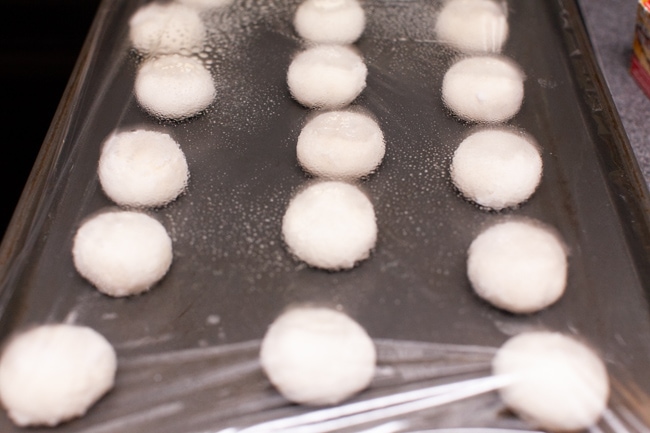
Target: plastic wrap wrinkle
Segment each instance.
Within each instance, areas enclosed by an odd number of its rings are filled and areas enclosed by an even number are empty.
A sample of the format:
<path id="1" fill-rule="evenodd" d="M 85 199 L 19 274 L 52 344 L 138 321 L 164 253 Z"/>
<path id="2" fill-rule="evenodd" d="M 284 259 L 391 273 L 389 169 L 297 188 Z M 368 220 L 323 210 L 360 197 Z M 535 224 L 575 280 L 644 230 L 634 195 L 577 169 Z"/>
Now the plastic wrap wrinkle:
<path id="1" fill-rule="evenodd" d="M 115 412 L 105 408 L 113 418 L 140 421 L 148 416 L 151 404 L 161 408 L 173 408 L 187 398 L 208 399 L 220 396 L 228 400 L 198 410 L 193 416 L 194 420 L 213 414 L 233 416 L 232 409 L 237 407 L 235 418 L 247 421 L 258 418 L 264 421 L 245 427 L 227 427 L 222 431 L 263 432 L 279 431 L 292 432 L 304 431 L 317 432 L 335 431 L 397 418 L 402 432 L 410 423 L 403 415 L 428 409 L 491 391 L 509 382 L 508 378 L 486 376 L 494 350 L 488 347 L 435 344 L 408 341 L 376 340 L 379 356 L 378 375 L 367 394 L 352 402 L 326 409 L 303 411 L 269 391 L 270 384 L 263 378 L 258 360 L 259 339 L 225 346 L 169 352 L 160 355 L 120 359 L 121 372 L 117 386 L 121 389 L 121 397 L 114 404 Z M 140 416 L 132 412 L 143 401 L 147 402 Z M 291 415 L 275 418 L 273 407 Z M 436 364 L 449 364 L 450 370 L 432 368 Z M 470 373 L 461 370 L 462 363 L 467 363 Z M 168 412 L 161 409 L 160 417 L 168 417 Z M 192 410 L 187 404 L 179 410 Z M 129 414 L 120 415 L 124 408 Z M 421 355 L 414 358 L 414 351 Z M 421 365 L 430 366 L 423 370 Z M 425 387 L 428 382 L 433 386 Z"/>
<path id="2" fill-rule="evenodd" d="M 109 415 L 114 420 L 94 427 L 91 432 L 103 432 L 112 427 L 139 424 L 172 416 L 182 416 L 184 410 L 193 411 L 193 421 L 201 419 L 219 419 L 228 426 L 213 432 L 306 432 L 359 431 L 364 426 L 398 432 L 412 432 L 413 414 L 436 410 L 465 418 L 467 405 L 445 406 L 453 403 L 468 400 L 511 383 L 512 377 L 496 377 L 487 375 L 495 348 L 379 339 L 375 341 L 379 354 L 377 375 L 370 389 L 351 402 L 330 408 L 303 410 L 271 392 L 269 383 L 263 378 L 257 357 L 260 341 L 256 340 L 218 347 L 169 352 L 159 355 L 120 360 L 121 370 L 120 383 L 121 397 Z M 626 408 L 607 409 L 598 427 L 603 432 L 622 433 L 642 433 L 647 431 L 639 417 Z M 465 362 L 471 367 L 472 373 L 440 370 L 430 367 L 427 374 L 422 374 L 421 364 L 449 363 L 457 368 Z M 218 397 L 217 401 L 197 411 L 182 402 L 193 396 L 200 400 Z M 449 433 L 472 433 L 472 429 L 452 428 L 426 431 Z M 413 347 L 427 356 L 413 357 Z M 143 401 L 148 402 L 141 410 L 133 411 Z M 488 432 L 514 431 L 494 428 Z M 393 376 L 393 380 L 387 381 L 385 376 Z M 246 426 L 256 418 L 259 422 Z M 409 374 L 410 369 L 415 369 L 415 374 Z M 242 421 L 244 426 L 236 427 Z"/>

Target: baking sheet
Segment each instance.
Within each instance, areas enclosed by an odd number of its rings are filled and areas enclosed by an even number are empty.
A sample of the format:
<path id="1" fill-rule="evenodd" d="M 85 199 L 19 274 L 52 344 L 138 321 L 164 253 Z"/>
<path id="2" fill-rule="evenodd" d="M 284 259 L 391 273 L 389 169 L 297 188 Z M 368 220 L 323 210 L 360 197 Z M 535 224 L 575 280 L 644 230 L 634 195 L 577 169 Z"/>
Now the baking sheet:
<path id="1" fill-rule="evenodd" d="M 489 374 L 490 356 L 508 337 L 524 330 L 542 328 L 574 334 L 591 343 L 604 358 L 616 387 L 610 407 L 620 416 L 622 407 L 641 419 L 649 413 L 650 320 L 647 295 L 648 253 L 647 195 L 590 51 L 576 5 L 570 1 L 508 2 L 511 35 L 502 52 L 520 65 L 526 74 L 524 105 L 509 124 L 532 135 L 541 146 L 544 165 L 543 180 L 533 197 L 520 208 L 496 213 L 478 209 L 458 195 L 449 181 L 448 164 L 456 145 L 478 126 L 459 121 L 443 107 L 439 89 L 444 72 L 460 54 L 437 42 L 432 27 L 441 1 L 365 0 L 368 25 L 357 45 L 369 68 L 368 86 L 355 103 L 375 114 L 386 138 L 387 154 L 378 171 L 360 184 L 374 202 L 380 236 L 372 257 L 351 271 L 332 273 L 311 269 L 291 258 L 281 242 L 280 222 L 291 195 L 310 180 L 296 164 L 295 142 L 309 111 L 290 99 L 285 80 L 286 68 L 301 45 L 290 24 L 298 0 L 236 0 L 232 6 L 204 14 L 210 28 L 211 51 L 206 57 L 216 80 L 218 99 L 203 115 L 180 123 L 158 121 L 144 113 L 131 94 L 139 58 L 129 49 L 127 20 L 145 2 L 105 1 L 100 7 L 84 51 L 2 247 L 1 337 L 36 323 L 69 321 L 94 327 L 116 347 L 120 362 L 116 387 L 82 418 L 54 429 L 63 432 L 155 431 L 191 433 L 241 427 L 306 411 L 279 398 L 258 369 L 257 347 L 269 323 L 289 305 L 302 302 L 322 303 L 343 310 L 363 325 L 378 344 L 381 373 L 361 399 Z M 182 145 L 192 175 L 187 193 L 168 206 L 151 212 L 167 229 L 174 242 L 174 264 L 165 279 L 147 294 L 119 300 L 101 295 L 75 272 L 69 251 L 76 228 L 86 216 L 114 205 L 101 192 L 95 171 L 102 141 L 114 130 L 142 127 L 168 132 Z M 557 228 L 570 249 L 568 291 L 558 303 L 536 315 L 516 316 L 494 309 L 473 295 L 464 272 L 467 246 L 483 228 L 505 217 L 533 217 Z M 396 431 L 449 427 L 527 427 L 504 409 L 494 392 L 397 418 Z M 18 431 L 2 413 L 0 432 Z"/>

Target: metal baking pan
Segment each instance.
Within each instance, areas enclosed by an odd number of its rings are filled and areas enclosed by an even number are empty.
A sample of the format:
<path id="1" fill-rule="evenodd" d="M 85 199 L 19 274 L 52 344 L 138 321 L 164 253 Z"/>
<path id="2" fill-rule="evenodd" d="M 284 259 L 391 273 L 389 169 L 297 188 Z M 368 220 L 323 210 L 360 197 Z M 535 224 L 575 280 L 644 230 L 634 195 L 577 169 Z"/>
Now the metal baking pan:
<path id="1" fill-rule="evenodd" d="M 612 430 L 611 416 L 629 428 L 650 428 L 650 375 L 646 374 L 650 359 L 650 230 L 648 194 L 596 62 L 575 0 L 508 1 L 511 34 L 503 52 L 526 71 L 525 98 L 521 111 L 508 123 L 534 136 L 543 151 L 544 171 L 541 186 L 522 207 L 496 213 L 481 210 L 457 195 L 448 177 L 449 158 L 462 138 L 475 127 L 450 116 L 440 98 L 442 75 L 459 54 L 437 42 L 432 27 L 441 0 L 365 0 L 368 25 L 357 45 L 369 68 L 368 86 L 355 103 L 375 114 L 385 134 L 388 152 L 379 170 L 360 184 L 375 204 L 380 238 L 371 258 L 350 271 L 333 273 L 311 269 L 292 258 L 281 243 L 280 222 L 291 195 L 309 180 L 296 163 L 295 142 L 309 111 L 290 99 L 285 80 L 286 68 L 301 44 L 290 23 L 298 0 L 236 0 L 230 7 L 205 15 L 211 27 L 212 52 L 207 56 L 219 90 L 216 102 L 202 115 L 180 123 L 162 122 L 147 115 L 133 98 L 132 87 L 138 60 L 128 45 L 128 19 L 144 1 L 104 0 L 0 250 L 0 331 L 2 339 L 33 324 L 66 321 L 92 326 L 114 344 L 120 361 L 116 386 L 82 418 L 45 431 L 78 432 L 212 432 L 243 427 L 310 411 L 282 400 L 265 379 L 257 362 L 257 347 L 269 323 L 289 305 L 302 302 L 321 303 L 340 308 L 358 321 L 378 343 L 380 368 L 376 381 L 358 400 L 489 374 L 489 362 L 496 349 L 512 335 L 523 330 L 543 328 L 579 336 L 593 345 L 607 363 L 613 387 L 609 416 L 598 425 L 604 431 Z M 100 294 L 75 272 L 70 252 L 74 231 L 86 216 L 113 205 L 102 192 L 95 174 L 101 143 L 113 130 L 140 126 L 167 131 L 181 144 L 192 173 L 187 193 L 166 207 L 150 212 L 164 224 L 174 241 L 174 262 L 168 275 L 147 294 L 117 300 Z M 557 228 L 570 249 L 568 290 L 558 303 L 535 315 L 515 316 L 491 307 L 474 296 L 465 275 L 466 247 L 488 224 L 510 216 L 532 217 Z M 359 431 L 380 425 L 388 432 L 460 427 L 528 428 L 504 408 L 494 391 L 449 404 L 335 431 Z M 0 432 L 20 431 L 1 413 Z"/>

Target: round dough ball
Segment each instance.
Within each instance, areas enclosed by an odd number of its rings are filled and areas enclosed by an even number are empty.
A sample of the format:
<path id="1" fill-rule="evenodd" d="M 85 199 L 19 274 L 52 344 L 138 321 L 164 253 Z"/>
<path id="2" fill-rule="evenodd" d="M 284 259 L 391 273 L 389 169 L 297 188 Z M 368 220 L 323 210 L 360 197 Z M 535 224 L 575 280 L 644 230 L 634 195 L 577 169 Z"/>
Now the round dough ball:
<path id="1" fill-rule="evenodd" d="M 186 189 L 188 178 L 188 168 L 185 156 L 179 145 L 168 134 L 144 130 L 135 130 L 111 135 L 103 144 L 98 167 L 98 175 L 104 192 L 119 205 L 133 207 L 153 207 L 165 205 L 173 200 Z"/>
<path id="2" fill-rule="evenodd" d="M 365 12 L 357 0 L 306 0 L 297 8 L 294 20 L 294 26 L 298 34 L 303 38 L 311 42 L 327 44 L 350 44 L 356 41 L 362 34 L 365 26 Z"/>
<path id="3" fill-rule="evenodd" d="M 212 77 L 201 61 L 195 58 L 172 54 L 146 60 L 138 70 L 135 81 L 135 95 L 140 105 L 152 115 L 165 119 L 180 120 L 194 116 L 208 107 L 214 100 L 216 92 Z"/>
<path id="4" fill-rule="evenodd" d="M 174 3 L 161 4 L 155 1 L 139 8 L 129 21 L 129 36 L 134 48 L 144 54 L 189 54 L 201 51 L 206 35 L 206 29 L 198 13 L 195 9 Z"/>
<path id="5" fill-rule="evenodd" d="M 300 103 L 308 108 L 338 109 L 350 104 L 362 91 L 366 85 L 367 68 L 361 56 L 351 47 L 336 45 L 319 45 L 301 52 L 293 60 L 288 68 L 287 81 L 291 95 Z"/>
<path id="6" fill-rule="evenodd" d="M 385 146 L 383 134 L 378 124 L 370 117 L 362 113 L 351 111 L 332 111 L 319 114 L 313 118 L 305 125 L 300 134 L 297 143 L 297 157 L 300 164 L 304 169 L 314 175 L 334 179 L 351 179 L 358 178 L 368 175 L 378 167 L 385 155 Z"/>
<path id="7" fill-rule="evenodd" d="M 289 310 L 276 319 L 267 332 L 262 342 L 260 355 L 262 367 L 269 379 L 282 395 L 293 402 L 306 405 L 331 405 L 339 403 L 366 388 L 374 375 L 376 359 L 375 347 L 371 339 L 362 327 L 343 313 L 326 308 L 302 307 Z"/>
<path id="8" fill-rule="evenodd" d="M 442 98 L 447 107 L 455 114 L 462 119 L 474 122 L 503 122 L 514 116 L 519 110 L 522 104 L 524 93 L 524 74 L 513 62 L 500 57 L 486 56 L 465 58 L 452 65 L 443 78 L 442 89 Z"/>
<path id="9" fill-rule="evenodd" d="M 119 297 L 137 294 L 148 290 L 166 274 L 172 262 L 172 243 L 164 227 L 155 219 L 143 213 L 128 211 L 103 212 L 85 221 L 78 230 L 75 236 L 72 250 L 75 267 L 80 274 L 88 280 L 100 291 L 110 296 Z"/>
<path id="10" fill-rule="evenodd" d="M 543 163 L 540 153 L 535 143 L 530 138 L 517 133 L 505 130 L 485 130 L 475 133 L 466 138 L 455 151 L 450 168 L 451 181 L 466 198 L 482 206 L 497 210 L 518 205 L 528 199 L 537 188 L 541 179 Z"/>
<path id="11" fill-rule="evenodd" d="M 377 240 L 377 227 L 373 205 L 365 194 L 356 186 L 338 181 L 325 181 L 313 184 L 298 193 L 289 204 L 282 222 L 282 231 L 284 239 L 290 251 L 301 260 L 314 267 L 332 270 L 350 269 L 358 262 L 368 257 Z"/>
<path id="12" fill-rule="evenodd" d="M 448 44 L 461 51 L 469 53 L 477 52 L 490 53 L 499 53 L 507 38 L 509 29 L 507 19 L 507 11 L 504 5 L 492 0 L 452 0 L 447 2 L 437 17 L 435 30 L 438 38 L 441 42 Z"/>
<path id="13" fill-rule="evenodd" d="M 0 359 L 0 398 L 12 421 L 18 426 L 55 425 L 82 415 L 113 386 L 117 365 L 116 355 L 110 343 L 101 335 L 88 327 L 61 324 L 37 326 L 13 338 L 5 348 Z"/>
<path id="14" fill-rule="evenodd" d="M 473 288 L 479 296 L 499 308 L 515 313 L 531 313 L 542 309 L 556 302 L 565 291 L 568 267 L 565 247 L 556 234 L 538 224 L 522 221 L 507 221 L 490 227 L 475 238 L 468 250 L 467 273 Z"/>
<path id="15" fill-rule="evenodd" d="M 507 375 L 512 377 L 512 383 L 500 390 L 500 395 L 507 406 L 524 419 L 538 427 L 552 431 L 575 431 L 585 429 L 595 424 L 606 408 L 609 394 L 609 381 L 606 369 L 602 361 L 590 348 L 568 336 L 552 332 L 527 332 L 511 338 L 501 347 L 493 361 L 493 374 L 498 375 Z"/>

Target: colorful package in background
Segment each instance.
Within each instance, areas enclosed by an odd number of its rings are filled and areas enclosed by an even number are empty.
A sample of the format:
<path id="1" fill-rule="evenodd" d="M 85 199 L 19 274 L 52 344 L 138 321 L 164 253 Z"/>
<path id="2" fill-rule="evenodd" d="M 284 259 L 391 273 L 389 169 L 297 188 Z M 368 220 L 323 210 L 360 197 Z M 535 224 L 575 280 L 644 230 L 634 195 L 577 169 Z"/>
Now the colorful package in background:
<path id="1" fill-rule="evenodd" d="M 633 47 L 633 52 L 630 70 L 632 75 L 649 98 L 650 96 L 650 0 L 639 0 Z"/>

